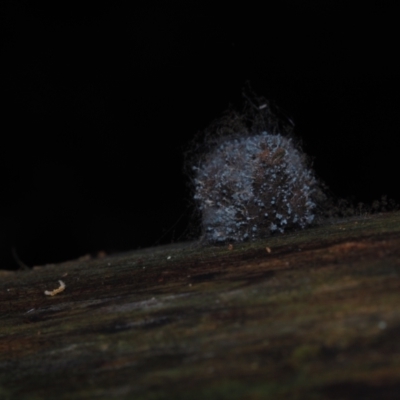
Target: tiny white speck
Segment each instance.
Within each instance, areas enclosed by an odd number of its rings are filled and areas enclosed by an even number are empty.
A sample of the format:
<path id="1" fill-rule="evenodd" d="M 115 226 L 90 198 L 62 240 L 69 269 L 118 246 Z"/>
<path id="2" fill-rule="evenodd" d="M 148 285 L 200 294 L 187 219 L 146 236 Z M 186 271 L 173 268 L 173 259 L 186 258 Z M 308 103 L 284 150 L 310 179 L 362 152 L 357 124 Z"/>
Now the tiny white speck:
<path id="1" fill-rule="evenodd" d="M 383 330 L 387 328 L 387 323 L 384 321 L 380 321 L 378 324 L 379 329 Z"/>
<path id="2" fill-rule="evenodd" d="M 170 260 L 171 258 L 171 256 L 168 256 L 167 259 Z"/>

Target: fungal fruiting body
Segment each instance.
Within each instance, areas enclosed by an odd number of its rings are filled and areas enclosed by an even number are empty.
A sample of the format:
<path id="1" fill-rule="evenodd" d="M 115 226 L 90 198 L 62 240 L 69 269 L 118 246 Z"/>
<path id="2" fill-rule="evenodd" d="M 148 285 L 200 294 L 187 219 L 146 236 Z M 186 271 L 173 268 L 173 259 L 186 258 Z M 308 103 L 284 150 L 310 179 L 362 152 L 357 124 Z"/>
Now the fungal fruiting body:
<path id="1" fill-rule="evenodd" d="M 50 296 L 54 296 L 59 293 L 64 291 L 66 287 L 65 283 L 63 281 L 59 280 L 59 284 L 60 284 L 59 288 L 55 289 L 51 291 L 46 290 L 44 293 L 46 295 Z"/>
<path id="2" fill-rule="evenodd" d="M 194 171 L 195 199 L 201 212 L 203 233 L 205 239 L 210 242 L 221 243 L 232 241 L 241 241 L 267 236 L 275 232 L 283 232 L 290 228 L 303 228 L 312 223 L 315 217 L 316 197 L 319 192 L 317 181 L 311 168 L 307 167 L 307 158 L 300 148 L 295 146 L 291 138 L 278 134 L 270 134 L 265 131 L 254 135 L 227 137 L 202 158 L 198 166 L 193 167 Z"/>

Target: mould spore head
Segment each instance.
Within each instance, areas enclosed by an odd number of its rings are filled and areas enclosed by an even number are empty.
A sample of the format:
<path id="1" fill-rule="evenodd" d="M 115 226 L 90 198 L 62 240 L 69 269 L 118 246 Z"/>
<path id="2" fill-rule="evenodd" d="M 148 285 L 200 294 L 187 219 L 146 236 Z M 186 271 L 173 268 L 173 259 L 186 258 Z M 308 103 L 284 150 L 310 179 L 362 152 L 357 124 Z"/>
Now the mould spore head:
<path id="1" fill-rule="evenodd" d="M 283 233 L 289 229 L 306 227 L 314 221 L 318 202 L 323 195 L 316 177 L 306 156 L 292 134 L 293 125 L 279 119 L 268 101 L 254 97 L 246 100 L 246 106 L 242 113 L 231 111 L 210 126 L 203 137 L 202 150 L 193 157 L 191 168 L 194 188 L 194 198 L 201 215 L 202 232 L 205 239 L 212 243 L 222 243 L 266 237 L 277 232 Z"/>

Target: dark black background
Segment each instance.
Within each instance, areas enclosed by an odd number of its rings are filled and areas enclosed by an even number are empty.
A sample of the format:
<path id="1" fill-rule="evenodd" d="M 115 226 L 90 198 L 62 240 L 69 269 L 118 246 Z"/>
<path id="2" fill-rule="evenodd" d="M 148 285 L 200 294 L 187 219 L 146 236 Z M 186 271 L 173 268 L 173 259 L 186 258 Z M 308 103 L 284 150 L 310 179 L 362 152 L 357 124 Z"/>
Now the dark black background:
<path id="1" fill-rule="evenodd" d="M 9 0 L 1 6 L 2 62 L 1 92 L 4 103 L 1 110 L 0 203 L 0 268 L 16 267 L 10 252 L 15 246 L 19 255 L 28 265 L 57 262 L 100 250 L 121 251 L 179 239 L 186 227 L 190 216 L 190 196 L 183 173 L 183 151 L 196 132 L 204 128 L 230 105 L 240 107 L 242 87 L 248 79 L 254 91 L 274 101 L 292 117 L 306 152 L 313 158 L 316 172 L 337 196 L 355 196 L 356 201 L 370 202 L 385 193 L 399 202 L 398 168 L 399 98 L 398 25 L 395 3 L 379 1 L 295 1 L 263 2 L 263 9 L 231 4 L 223 8 L 203 1 L 177 6 L 165 1 L 141 6 L 129 0 L 85 5 L 80 2 L 36 2 Z M 176 226 L 168 231 L 181 216 Z"/>

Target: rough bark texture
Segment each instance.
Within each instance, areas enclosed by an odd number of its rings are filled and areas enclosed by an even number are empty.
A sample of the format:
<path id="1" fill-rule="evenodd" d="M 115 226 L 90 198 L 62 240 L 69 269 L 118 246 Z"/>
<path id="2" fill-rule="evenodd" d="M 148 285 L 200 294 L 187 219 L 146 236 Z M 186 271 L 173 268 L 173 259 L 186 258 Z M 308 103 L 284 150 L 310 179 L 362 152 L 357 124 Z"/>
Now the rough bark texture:
<path id="1" fill-rule="evenodd" d="M 347 220 L 233 247 L 202 247 L 195 244 L 165 246 L 101 259 L 75 261 L 17 272 L 0 272 L 0 399 L 216 399 L 398 399 L 400 393 L 400 212 Z M 66 283 L 66 290 L 53 297 L 43 295 L 44 291 L 57 288 L 60 279 Z"/>

